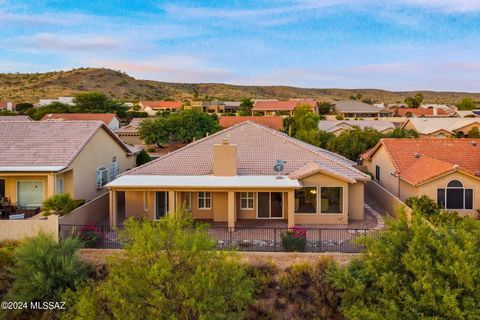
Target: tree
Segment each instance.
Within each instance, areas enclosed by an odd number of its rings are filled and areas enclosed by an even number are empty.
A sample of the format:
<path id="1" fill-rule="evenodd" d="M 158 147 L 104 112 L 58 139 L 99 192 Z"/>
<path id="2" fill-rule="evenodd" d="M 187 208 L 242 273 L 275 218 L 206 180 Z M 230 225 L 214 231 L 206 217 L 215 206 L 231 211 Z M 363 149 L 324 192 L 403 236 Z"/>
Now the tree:
<path id="1" fill-rule="evenodd" d="M 33 104 L 29 103 L 18 103 L 15 108 L 16 111 L 19 112 L 23 112 L 34 107 Z"/>
<path id="2" fill-rule="evenodd" d="M 69 113 L 70 111 L 70 106 L 66 104 L 59 102 L 54 102 L 52 103 L 41 107 L 28 109 L 25 113 L 33 119 L 35 120 L 39 120 L 43 118 L 46 114 L 51 113 Z"/>
<path id="3" fill-rule="evenodd" d="M 151 158 L 149 154 L 144 150 L 142 150 L 137 156 L 136 161 L 136 165 L 138 166 L 142 165 L 151 161 Z"/>
<path id="4" fill-rule="evenodd" d="M 354 127 L 353 129 L 349 130 L 343 132 L 335 138 L 330 140 L 327 145 L 327 149 L 340 154 L 351 160 L 356 161 L 361 153 L 362 153 L 376 145 L 383 135 L 377 131 L 369 127 L 362 129 L 358 127 Z"/>
<path id="5" fill-rule="evenodd" d="M 419 197 L 411 197 L 407 199 L 406 198 L 405 204 L 411 208 L 415 209 L 416 210 L 422 214 L 426 216 L 435 216 L 439 214 L 440 214 L 441 210 L 440 206 L 432 199 L 430 198 L 426 195 L 423 195 Z"/>
<path id="6" fill-rule="evenodd" d="M 385 137 L 388 138 L 419 138 L 419 136 L 418 132 L 413 129 L 407 129 L 395 128 L 392 132 L 385 134 Z"/>
<path id="7" fill-rule="evenodd" d="M 249 115 L 251 114 L 251 111 L 254 105 L 254 102 L 249 98 L 242 98 L 241 100 L 240 107 L 240 112 L 241 110 L 242 114 Z"/>
<path id="8" fill-rule="evenodd" d="M 480 131 L 478 127 L 473 127 L 468 133 L 468 138 L 480 138 Z"/>
<path id="9" fill-rule="evenodd" d="M 332 109 L 333 111 L 333 105 L 327 102 L 321 102 L 323 103 L 319 103 L 318 106 L 319 114 L 322 115 L 328 114 Z"/>
<path id="10" fill-rule="evenodd" d="M 82 113 L 115 113 L 118 117 L 124 118 L 129 108 L 122 103 L 114 101 L 104 94 L 97 92 L 86 92 L 75 95 L 74 101 L 75 105 L 71 108 L 71 112 Z"/>
<path id="11" fill-rule="evenodd" d="M 139 132 L 141 139 L 147 144 L 163 145 L 168 143 L 170 140 L 170 133 L 173 129 L 170 128 L 170 125 L 166 117 L 158 117 L 154 119 L 146 119 L 140 123 Z"/>
<path id="12" fill-rule="evenodd" d="M 388 219 L 386 229 L 372 237 L 367 237 L 364 243 L 366 248 L 359 259 L 354 261 L 341 271 L 332 274 L 336 287 L 342 290 L 342 311 L 346 318 L 351 319 L 477 319 L 480 308 L 480 250 L 480 222 L 469 218 L 461 218 L 451 219 L 447 214 L 434 224 L 428 223 L 417 208 L 413 213 L 413 218 L 409 223 L 403 210 L 397 213 L 397 219 Z"/>
<path id="13" fill-rule="evenodd" d="M 304 105 L 298 105 L 293 112 L 293 116 L 288 118 L 284 122 L 284 127 L 287 132 L 292 136 L 296 137 L 297 132 L 300 131 L 318 130 L 318 121 L 320 120 L 320 116 L 312 112 L 310 106 Z"/>
<path id="14" fill-rule="evenodd" d="M 238 256 L 231 252 L 219 252 L 215 250 L 216 241 L 210 237 L 204 225 L 195 223 L 188 212 L 180 210 L 169 214 L 158 222 L 127 220 L 123 236 L 125 241 L 125 253 L 114 257 L 109 268 L 110 272 L 105 281 L 95 288 L 87 287 L 71 297 L 72 304 L 66 319 L 85 319 L 92 315 L 106 319 L 241 319 L 247 306 L 252 300 L 254 285 L 252 279 L 248 277 L 245 266 L 241 263 Z"/>
<path id="15" fill-rule="evenodd" d="M 421 105 L 424 99 L 424 97 L 423 93 L 419 92 L 417 92 L 414 97 L 414 98 L 416 101 L 419 107 Z"/>
<path id="16" fill-rule="evenodd" d="M 469 98 L 465 98 L 461 100 L 460 100 L 456 105 L 459 110 L 471 110 L 476 108 L 477 107 L 476 104 L 473 99 Z"/>
<path id="17" fill-rule="evenodd" d="M 48 215 L 55 214 L 62 216 L 72 211 L 77 207 L 75 202 L 67 192 L 67 194 L 61 193 L 62 194 L 57 194 L 50 197 L 44 200 L 42 204 L 42 210 L 44 211 L 44 215 Z"/>
<path id="18" fill-rule="evenodd" d="M 418 108 L 420 105 L 416 99 L 411 97 L 407 97 L 404 101 L 409 107 L 410 108 Z"/>

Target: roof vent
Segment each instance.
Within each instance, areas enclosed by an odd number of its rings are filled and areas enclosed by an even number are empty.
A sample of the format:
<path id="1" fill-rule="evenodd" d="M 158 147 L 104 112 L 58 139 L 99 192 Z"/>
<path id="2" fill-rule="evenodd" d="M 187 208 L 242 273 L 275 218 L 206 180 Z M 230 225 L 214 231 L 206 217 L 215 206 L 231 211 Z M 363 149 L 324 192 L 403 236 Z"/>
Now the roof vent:
<path id="1" fill-rule="evenodd" d="M 414 158 L 420 158 L 421 156 L 421 154 L 417 152 L 417 154 L 416 152 L 414 156 L 416 157 Z"/>
<path id="2" fill-rule="evenodd" d="M 475 176 L 480 177 L 480 171 L 476 171 L 475 174 Z"/>
<path id="3" fill-rule="evenodd" d="M 471 141 L 471 145 L 475 147 L 477 146 L 477 142 L 475 141 Z"/>
<path id="4" fill-rule="evenodd" d="M 460 168 L 459 165 L 455 164 L 454 164 L 453 168 L 456 170 Z"/>

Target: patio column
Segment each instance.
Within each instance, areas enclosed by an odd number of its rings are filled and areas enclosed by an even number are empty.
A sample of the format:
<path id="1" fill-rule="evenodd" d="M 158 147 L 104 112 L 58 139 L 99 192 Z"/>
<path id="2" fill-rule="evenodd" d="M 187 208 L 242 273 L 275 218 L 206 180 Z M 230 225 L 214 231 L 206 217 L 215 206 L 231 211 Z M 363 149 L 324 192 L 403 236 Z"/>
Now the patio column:
<path id="1" fill-rule="evenodd" d="M 169 213 L 174 213 L 176 208 L 176 202 L 175 204 L 176 198 L 176 192 L 174 191 L 168 191 L 168 209 Z"/>
<path id="2" fill-rule="evenodd" d="M 55 193 L 55 176 L 52 174 L 48 174 L 47 177 L 47 197 L 50 197 L 54 195 Z"/>
<path id="3" fill-rule="evenodd" d="M 117 225 L 117 206 L 118 208 L 117 200 L 117 196 L 116 191 L 115 191 L 111 189 L 109 191 L 109 216 L 110 224 L 112 227 Z"/>
<path id="4" fill-rule="evenodd" d="M 295 213 L 294 215 L 295 201 L 294 190 L 290 190 L 292 191 L 288 191 L 288 207 L 287 211 L 288 213 L 287 217 L 288 221 L 288 227 L 291 228 L 295 226 Z"/>
<path id="5" fill-rule="evenodd" d="M 228 194 L 228 227 L 230 228 L 234 228 L 235 226 L 235 192 L 233 191 L 229 191 Z"/>

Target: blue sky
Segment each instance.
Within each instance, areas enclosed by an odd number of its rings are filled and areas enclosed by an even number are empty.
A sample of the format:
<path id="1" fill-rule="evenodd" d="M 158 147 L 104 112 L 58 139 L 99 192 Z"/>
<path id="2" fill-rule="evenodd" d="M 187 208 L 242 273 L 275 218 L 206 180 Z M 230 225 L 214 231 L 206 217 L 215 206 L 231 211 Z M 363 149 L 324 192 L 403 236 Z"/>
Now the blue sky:
<path id="1" fill-rule="evenodd" d="M 0 72 L 40 72 L 85 67 L 104 67 L 124 71 L 137 78 L 174 82 L 220 82 L 250 85 L 289 85 L 305 87 L 376 88 L 395 90 L 449 90 L 480 92 L 480 0 L 361 0 L 193 1 L 59 1 L 36 0 L 28 1 L 0 0 Z"/>

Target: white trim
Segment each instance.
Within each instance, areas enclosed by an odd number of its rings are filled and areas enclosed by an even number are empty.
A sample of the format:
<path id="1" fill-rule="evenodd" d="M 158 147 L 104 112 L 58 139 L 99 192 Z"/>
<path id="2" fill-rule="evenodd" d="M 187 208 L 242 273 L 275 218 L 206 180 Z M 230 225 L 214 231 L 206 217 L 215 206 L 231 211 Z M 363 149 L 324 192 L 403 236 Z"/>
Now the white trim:
<path id="1" fill-rule="evenodd" d="M 344 186 L 322 186 L 321 185 L 320 190 L 318 197 L 320 206 L 319 207 L 319 214 L 322 215 L 332 216 L 333 215 L 341 215 L 345 214 L 345 204 L 347 203 L 345 200 L 345 190 Z M 322 212 L 321 196 L 322 188 L 341 188 L 342 190 L 342 212 L 332 213 L 328 213 Z"/>
<path id="2" fill-rule="evenodd" d="M 284 219 L 284 196 L 284 192 L 279 191 L 275 191 L 273 192 L 256 192 L 256 219 L 265 220 L 277 220 Z M 258 208 L 259 208 L 258 204 L 259 196 L 258 198 L 258 193 L 268 193 L 269 195 L 269 217 L 259 217 L 258 214 Z M 281 193 L 282 198 L 281 202 L 282 212 L 282 216 L 280 217 L 272 217 L 271 214 L 271 193 Z"/>
<path id="3" fill-rule="evenodd" d="M 251 210 L 255 210 L 255 192 L 250 191 L 241 191 L 240 194 L 239 200 L 240 204 L 240 210 L 245 211 Z M 242 207 L 242 199 L 246 201 L 247 207 Z M 252 201 L 252 207 L 248 207 L 248 205 L 250 198 Z M 243 193 L 247 194 L 247 197 L 242 197 L 242 193 Z M 249 197 L 248 198 L 248 194 L 253 194 L 251 195 L 253 196 Z"/>
<path id="4" fill-rule="evenodd" d="M 40 172 L 38 171 L 47 172 L 55 172 L 60 171 L 68 167 L 63 166 L 10 166 L 2 166 L 1 168 L 0 166 L 0 171 L 4 171 L 8 172 L 12 171 L 19 172 Z"/>
<path id="5" fill-rule="evenodd" d="M 211 210 L 212 208 L 212 192 L 208 191 L 201 191 L 197 192 L 197 209 L 202 210 Z M 206 200 L 209 199 L 210 201 L 210 206 L 208 207 L 200 207 L 200 193 L 204 193 L 204 195 L 202 198 L 204 201 L 205 206 L 206 204 Z M 208 192 L 209 196 L 207 197 L 206 195 Z"/>

